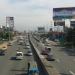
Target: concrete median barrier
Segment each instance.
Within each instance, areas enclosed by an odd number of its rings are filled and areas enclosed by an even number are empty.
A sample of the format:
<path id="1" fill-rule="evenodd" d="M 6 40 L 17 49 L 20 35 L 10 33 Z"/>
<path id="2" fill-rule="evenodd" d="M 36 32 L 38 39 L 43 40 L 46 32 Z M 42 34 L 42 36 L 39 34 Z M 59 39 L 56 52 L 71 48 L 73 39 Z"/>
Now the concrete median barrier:
<path id="1" fill-rule="evenodd" d="M 40 75 L 61 75 L 59 73 L 53 65 L 44 58 L 45 57 L 41 55 L 39 51 L 36 47 L 32 40 L 30 38 L 30 43 L 32 47 L 33 52 L 35 60 L 36 60 L 38 65 L 39 65 L 40 69 L 40 73 L 41 71 Z"/>

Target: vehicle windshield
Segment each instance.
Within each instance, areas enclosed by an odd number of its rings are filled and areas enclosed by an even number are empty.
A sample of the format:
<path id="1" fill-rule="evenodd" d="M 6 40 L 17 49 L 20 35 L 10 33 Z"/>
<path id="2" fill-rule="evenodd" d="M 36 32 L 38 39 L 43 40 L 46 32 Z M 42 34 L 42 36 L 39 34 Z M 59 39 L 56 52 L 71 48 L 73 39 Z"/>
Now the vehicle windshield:
<path id="1" fill-rule="evenodd" d="M 22 56 L 22 53 L 17 53 L 16 56 Z"/>
<path id="2" fill-rule="evenodd" d="M 51 48 L 48 48 L 49 51 L 51 51 Z"/>
<path id="3" fill-rule="evenodd" d="M 33 53 L 30 51 L 28 51 L 28 53 Z"/>
<path id="4" fill-rule="evenodd" d="M 45 50 L 50 51 L 51 51 L 51 48 L 47 48 L 46 46 Z"/>

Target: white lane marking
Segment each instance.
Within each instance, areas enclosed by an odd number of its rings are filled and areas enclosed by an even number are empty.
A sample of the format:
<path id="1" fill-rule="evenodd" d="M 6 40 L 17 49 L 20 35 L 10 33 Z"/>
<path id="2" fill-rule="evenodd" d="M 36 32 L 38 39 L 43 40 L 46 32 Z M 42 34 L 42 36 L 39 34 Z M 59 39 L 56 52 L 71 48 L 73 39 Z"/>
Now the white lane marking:
<path id="1" fill-rule="evenodd" d="M 68 71 L 73 75 L 75 75 L 75 73 L 71 71 Z"/>
<path id="2" fill-rule="evenodd" d="M 55 60 L 58 62 L 60 62 L 60 60 L 58 59 Z"/>

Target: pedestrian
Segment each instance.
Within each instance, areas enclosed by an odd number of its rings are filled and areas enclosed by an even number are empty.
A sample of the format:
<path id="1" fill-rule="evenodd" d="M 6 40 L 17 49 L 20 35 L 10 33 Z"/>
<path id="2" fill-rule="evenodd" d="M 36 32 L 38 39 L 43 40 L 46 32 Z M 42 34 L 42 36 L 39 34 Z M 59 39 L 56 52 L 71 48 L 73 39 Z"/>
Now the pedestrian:
<path id="1" fill-rule="evenodd" d="M 28 64 L 28 75 L 29 75 L 30 63 L 29 61 Z"/>

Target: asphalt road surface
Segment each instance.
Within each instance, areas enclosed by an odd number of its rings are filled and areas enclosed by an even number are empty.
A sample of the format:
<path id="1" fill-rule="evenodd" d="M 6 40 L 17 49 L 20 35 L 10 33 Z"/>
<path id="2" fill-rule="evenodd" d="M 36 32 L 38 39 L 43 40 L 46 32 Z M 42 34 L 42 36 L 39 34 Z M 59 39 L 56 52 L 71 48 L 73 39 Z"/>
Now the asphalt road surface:
<path id="1" fill-rule="evenodd" d="M 49 46 L 52 47 L 52 52 L 55 59 L 55 61 L 50 61 L 50 63 L 54 65 L 54 67 L 58 70 L 61 75 L 75 75 L 75 56 L 71 55 L 71 57 L 65 50 L 65 49 L 59 46 Z M 36 45 L 39 49 L 39 51 L 43 49 L 43 44 L 39 42 L 35 41 L 35 39 L 32 39 Z"/>
<path id="2" fill-rule="evenodd" d="M 21 52 L 22 51 L 25 55 L 27 53 L 28 49 L 24 49 L 24 46 L 16 44 L 18 43 L 16 42 L 14 42 L 12 46 L 9 46 L 4 56 L 0 56 L 0 75 L 25 75 L 27 72 L 27 68 L 28 66 L 27 65 L 29 61 L 34 61 L 33 56 L 28 56 L 24 55 L 24 59 L 22 60 L 16 60 L 14 59 L 16 54 L 16 52 L 19 46 Z"/>
<path id="3" fill-rule="evenodd" d="M 52 50 L 52 51 L 56 60 L 57 61 L 51 62 L 59 71 L 62 75 L 75 75 L 75 62 L 74 59 L 75 61 L 75 56 L 70 56 L 64 51 L 65 50 L 60 48 L 62 47 L 54 47 L 53 45 Z"/>

